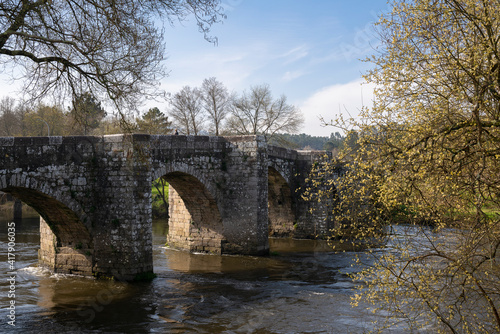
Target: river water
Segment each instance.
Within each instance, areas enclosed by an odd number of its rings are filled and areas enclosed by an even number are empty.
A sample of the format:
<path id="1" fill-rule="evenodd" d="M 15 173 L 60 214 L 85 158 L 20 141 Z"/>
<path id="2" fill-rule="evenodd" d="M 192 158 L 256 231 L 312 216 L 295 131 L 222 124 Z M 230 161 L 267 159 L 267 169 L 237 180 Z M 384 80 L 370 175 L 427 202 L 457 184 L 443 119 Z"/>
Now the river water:
<path id="1" fill-rule="evenodd" d="M 380 318 L 363 307 L 354 309 L 350 306 L 353 283 L 347 274 L 352 271 L 352 253 L 334 253 L 324 242 L 309 240 L 270 239 L 271 256 L 265 257 L 205 255 L 188 253 L 164 248 L 167 225 L 165 221 L 153 221 L 154 247 L 154 268 L 157 278 L 147 283 L 127 283 L 53 274 L 37 267 L 37 251 L 39 247 L 39 218 L 29 218 L 15 223 L 15 298 L 9 298 L 11 271 L 7 256 L 9 220 L 0 218 L 0 291 L 1 311 L 0 332 L 45 333 L 333 333 L 363 333 L 371 328 L 371 322 Z M 8 324 L 9 302 L 15 300 L 15 327 Z"/>

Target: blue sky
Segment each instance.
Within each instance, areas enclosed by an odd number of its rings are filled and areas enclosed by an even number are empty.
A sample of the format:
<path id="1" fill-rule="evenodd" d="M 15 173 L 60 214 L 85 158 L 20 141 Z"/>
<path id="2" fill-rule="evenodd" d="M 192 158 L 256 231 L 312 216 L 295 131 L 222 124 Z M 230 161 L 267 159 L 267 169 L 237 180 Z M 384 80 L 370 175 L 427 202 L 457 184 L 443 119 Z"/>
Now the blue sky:
<path id="1" fill-rule="evenodd" d="M 214 46 L 205 41 L 192 22 L 184 22 L 166 30 L 167 56 L 166 65 L 170 71 L 169 76 L 161 84 L 167 91 L 175 93 L 184 85 L 200 86 L 204 78 L 213 76 L 224 83 L 229 89 L 239 93 L 253 85 L 269 84 L 274 96 L 286 95 L 289 102 L 300 108 L 307 120 L 301 131 L 313 135 L 328 135 L 337 129 L 320 127 L 319 114 L 330 119 L 341 110 L 354 116 L 362 105 L 371 105 L 372 87 L 361 84 L 361 75 L 372 65 L 359 61 L 373 52 L 378 43 L 372 26 L 380 13 L 389 11 L 386 0 L 353 0 L 349 1 L 329 0 L 225 0 L 223 4 L 228 19 L 213 27 L 212 34 L 218 37 L 218 45 Z"/>
<path id="2" fill-rule="evenodd" d="M 240 93 L 254 85 L 269 84 L 274 96 L 286 95 L 289 103 L 301 108 L 307 121 L 300 132 L 316 135 L 328 135 L 337 129 L 321 127 L 317 116 L 332 118 L 341 110 L 347 109 L 354 116 L 362 104 L 370 106 L 372 87 L 361 84 L 361 76 L 371 65 L 359 60 L 372 53 L 377 44 L 372 25 L 379 14 L 389 10 L 386 0 L 311 0 L 223 0 L 227 20 L 212 27 L 212 34 L 218 37 L 218 46 L 206 42 L 193 21 L 175 22 L 173 27 L 167 25 L 165 33 L 167 54 L 165 63 L 170 75 L 161 81 L 161 87 L 168 92 L 175 93 L 187 84 L 193 87 L 201 86 L 203 79 L 214 76 L 232 91 Z M 1 95 L 12 95 L 13 86 L 9 86 L 4 76 L 0 76 Z M 166 111 L 167 104 L 156 104 L 161 110 Z"/>

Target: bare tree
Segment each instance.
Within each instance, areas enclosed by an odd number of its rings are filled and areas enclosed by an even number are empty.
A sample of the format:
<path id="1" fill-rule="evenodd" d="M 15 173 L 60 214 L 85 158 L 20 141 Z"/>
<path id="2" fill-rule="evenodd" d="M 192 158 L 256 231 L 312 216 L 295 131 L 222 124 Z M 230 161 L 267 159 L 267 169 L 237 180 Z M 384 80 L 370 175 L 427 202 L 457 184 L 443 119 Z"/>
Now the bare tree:
<path id="1" fill-rule="evenodd" d="M 20 127 L 20 121 L 16 113 L 16 102 L 13 98 L 9 97 L 4 97 L 0 102 L 0 136 L 14 136 L 17 134 Z"/>
<path id="2" fill-rule="evenodd" d="M 203 106 L 213 127 L 213 132 L 217 137 L 220 133 L 222 122 L 226 117 L 228 113 L 231 100 L 231 97 L 227 89 L 221 81 L 217 81 L 215 77 L 211 77 L 204 80 L 201 89 L 201 97 L 203 102 Z"/>
<path id="3" fill-rule="evenodd" d="M 188 135 L 198 135 L 202 129 L 204 121 L 205 121 L 203 111 L 200 91 L 196 88 L 192 88 L 189 86 L 184 86 L 180 92 L 176 93 L 170 101 L 171 107 L 168 113 L 173 120 L 174 125 L 178 127 Z"/>
<path id="4" fill-rule="evenodd" d="M 182 20 L 192 14 L 197 21 L 199 29 L 209 41 L 216 42 L 208 34 L 210 27 L 225 17 L 220 6 L 220 0 L 175 0 L 167 1 L 145 0 L 35 0 L 8 0 L 0 2 L 0 64 L 24 67 L 25 90 L 35 98 L 42 97 L 54 92 L 71 98 L 83 92 L 90 92 L 100 100 L 108 98 L 118 107 L 123 106 L 134 107 L 147 96 L 158 96 L 160 92 L 157 86 L 158 80 L 165 74 L 162 63 L 164 56 L 163 27 L 158 26 L 158 22 L 167 22 L 171 24 L 177 19 Z"/>
<path id="5" fill-rule="evenodd" d="M 228 131 L 234 133 L 243 135 L 262 134 L 269 140 L 276 134 L 282 132 L 297 132 L 304 120 L 300 111 L 295 106 L 287 104 L 286 96 L 283 95 L 274 101 L 268 84 L 257 86 L 252 86 L 249 93 L 244 92 L 242 96 L 236 99 L 232 105 L 231 112 L 231 116 L 228 121 Z"/>
<path id="6" fill-rule="evenodd" d="M 16 108 L 15 109 L 15 114 L 18 121 L 18 128 L 14 135 L 17 136 L 28 136 L 29 134 L 29 129 L 27 120 L 29 116 L 29 115 L 32 111 L 28 106 L 28 105 L 21 100 L 17 104 Z"/>

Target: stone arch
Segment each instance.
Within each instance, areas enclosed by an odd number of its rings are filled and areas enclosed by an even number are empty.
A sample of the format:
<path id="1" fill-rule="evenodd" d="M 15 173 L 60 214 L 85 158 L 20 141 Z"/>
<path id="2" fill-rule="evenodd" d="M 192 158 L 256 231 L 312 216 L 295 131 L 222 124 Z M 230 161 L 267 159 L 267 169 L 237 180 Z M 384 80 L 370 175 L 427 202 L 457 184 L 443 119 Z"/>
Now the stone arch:
<path id="1" fill-rule="evenodd" d="M 169 229 L 167 240 L 169 246 L 194 252 L 222 253 L 222 247 L 224 230 L 221 215 L 216 201 L 212 193 L 202 181 L 194 175 L 179 171 L 172 171 L 167 173 L 163 176 L 169 184 Z"/>
<path id="2" fill-rule="evenodd" d="M 296 221 L 295 212 L 295 206 L 292 195 L 292 191 L 286 179 L 275 168 L 270 166 L 268 169 L 268 207 L 269 235 L 277 237 L 286 237 L 293 236 Z"/>
<path id="3" fill-rule="evenodd" d="M 174 162 L 174 163 L 165 164 L 159 168 L 154 169 L 152 173 L 152 178 L 151 182 L 167 174 L 178 172 L 190 175 L 194 177 L 199 182 L 209 191 L 212 197 L 216 198 L 216 190 L 213 184 L 207 181 L 203 174 L 201 173 L 199 169 L 185 163 L 178 163 Z"/>
<path id="4" fill-rule="evenodd" d="M 288 185 L 292 184 L 292 175 L 293 173 L 290 167 L 286 164 L 281 164 L 276 161 L 270 160 L 269 163 L 268 167 L 279 174 Z"/>
<path id="5" fill-rule="evenodd" d="M 92 238 L 89 229 L 72 207 L 79 207 L 75 203 L 65 204 L 63 199 L 54 197 L 54 195 L 61 195 L 45 185 L 35 182 L 26 178 L 24 184 L 27 185 L 31 184 L 34 188 L 16 185 L 17 182 L 13 182 L 0 191 L 8 193 L 35 209 L 40 215 L 40 243 L 39 260 L 40 264 L 47 266 L 54 272 L 76 274 L 89 276 L 92 274 L 93 248 Z M 11 180 L 17 180 L 17 177 L 12 177 Z"/>

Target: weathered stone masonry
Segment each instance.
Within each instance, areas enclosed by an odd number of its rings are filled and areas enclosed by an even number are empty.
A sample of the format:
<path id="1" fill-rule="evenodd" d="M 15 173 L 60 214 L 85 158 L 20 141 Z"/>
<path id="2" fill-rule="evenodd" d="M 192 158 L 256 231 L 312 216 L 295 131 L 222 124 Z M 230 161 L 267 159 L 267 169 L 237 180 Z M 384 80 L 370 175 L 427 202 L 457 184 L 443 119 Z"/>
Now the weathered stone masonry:
<path id="1" fill-rule="evenodd" d="M 163 175 L 170 185 L 169 205 L 170 211 L 168 243 L 174 247 L 196 251 L 221 253 L 266 254 L 268 250 L 267 223 L 267 163 L 266 144 L 263 138 L 254 136 L 230 137 L 186 136 L 152 136 L 154 179 Z"/>
<path id="2" fill-rule="evenodd" d="M 149 136 L 118 136 L 99 137 L 54 137 L 0 138 L 0 189 L 15 196 L 36 209 L 47 224 L 41 222 L 41 248 L 39 254 L 39 262 L 58 272 L 88 275 L 105 275 L 128 280 L 133 279 L 136 274 L 152 271 L 151 209 L 150 204 L 151 185 L 150 180 L 151 168 L 150 159 L 144 149 L 144 145 L 149 142 Z"/>
<path id="3" fill-rule="evenodd" d="M 304 201 L 301 197 L 305 182 L 314 163 L 332 159 L 331 152 L 319 151 L 304 151 L 287 149 L 279 147 L 268 146 L 269 172 L 269 228 L 271 236 L 292 236 L 296 238 L 322 238 L 329 235 L 329 231 L 333 228 L 334 220 L 331 207 L 333 199 L 325 200 L 321 203 Z M 330 177 L 337 178 L 341 174 L 337 174 Z"/>
<path id="4" fill-rule="evenodd" d="M 307 215 L 310 204 L 303 204 L 297 191 L 317 153 L 285 150 L 268 146 L 262 136 L 219 137 L 199 136 L 156 136 L 134 134 L 106 136 L 0 138 L 0 190 L 13 195 L 37 210 L 41 214 L 39 262 L 57 272 L 99 276 L 103 275 L 130 281 L 137 275 L 152 272 L 151 180 L 164 176 L 170 185 L 170 214 L 168 242 L 171 246 L 192 251 L 219 253 L 264 254 L 268 253 L 268 235 L 308 237 L 313 236 L 308 229 L 312 218 Z M 331 222 L 326 221 L 321 227 L 326 232 Z"/>

